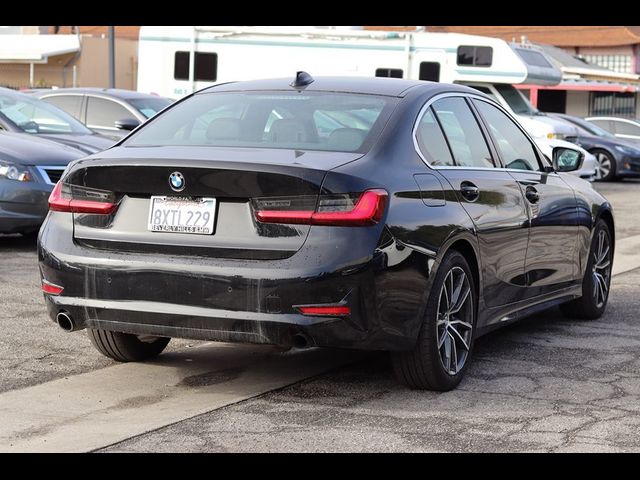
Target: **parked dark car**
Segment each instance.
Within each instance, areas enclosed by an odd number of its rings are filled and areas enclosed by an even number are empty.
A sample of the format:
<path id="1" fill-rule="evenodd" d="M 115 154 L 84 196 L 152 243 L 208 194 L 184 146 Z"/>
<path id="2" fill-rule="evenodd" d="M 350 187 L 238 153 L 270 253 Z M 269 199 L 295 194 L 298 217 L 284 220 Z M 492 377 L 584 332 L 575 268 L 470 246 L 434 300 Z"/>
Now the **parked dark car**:
<path id="1" fill-rule="evenodd" d="M 610 204 L 584 180 L 563 172 L 580 168 L 582 154 L 576 149 L 555 147 L 551 165 L 513 117 L 488 97 L 465 86 L 384 78 L 312 77 L 303 73 L 292 78 L 220 84 L 190 95 L 145 123 L 113 149 L 73 162 L 49 198 L 51 211 L 39 234 L 39 258 L 48 313 L 65 331 L 87 329 L 96 349 L 118 361 L 144 360 L 158 355 L 173 337 L 297 346 L 327 346 L 392 351 L 396 372 L 410 387 L 449 391 L 461 381 L 478 335 L 558 303 L 569 317 L 599 318 L 607 304 L 614 245 L 614 222 Z"/>
<path id="2" fill-rule="evenodd" d="M 626 141 L 636 143 L 640 143 L 640 120 L 636 119 L 613 117 L 601 117 L 596 116 L 592 117 L 587 117 L 586 120 L 598 126 L 619 138 Z"/>
<path id="3" fill-rule="evenodd" d="M 81 88 L 65 88 L 61 89 L 36 91 L 32 95 L 52 104 L 65 111 L 93 130 L 117 140 L 127 135 L 136 127 L 172 103 L 172 99 L 121 89 Z"/>
<path id="4" fill-rule="evenodd" d="M 64 169 L 70 161 L 79 158 L 84 155 L 76 149 L 38 137 L 0 131 L 0 233 L 19 233 L 28 234 L 38 230 L 48 212 L 48 198 L 55 184 L 60 178 Z"/>
<path id="5" fill-rule="evenodd" d="M 96 153 L 113 145 L 114 141 L 89 129 L 77 120 L 63 111 L 48 103 L 19 92 L 9 89 L 0 87 L 0 130 L 18 133 L 31 134 L 76 148 L 85 155 Z"/>
<path id="6" fill-rule="evenodd" d="M 550 113 L 548 115 L 567 121 L 578 128 L 576 137 L 568 137 L 567 140 L 577 144 L 594 155 L 597 161 L 596 180 L 609 181 L 629 177 L 640 177 L 640 145 L 619 138 L 588 121 L 581 118 L 564 114 Z"/>

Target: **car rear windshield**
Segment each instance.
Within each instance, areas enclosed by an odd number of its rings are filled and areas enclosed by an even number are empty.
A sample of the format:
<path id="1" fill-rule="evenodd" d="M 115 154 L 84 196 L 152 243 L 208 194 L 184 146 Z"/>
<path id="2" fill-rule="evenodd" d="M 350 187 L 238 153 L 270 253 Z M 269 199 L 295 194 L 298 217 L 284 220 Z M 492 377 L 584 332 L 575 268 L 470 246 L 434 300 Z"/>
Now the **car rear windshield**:
<path id="1" fill-rule="evenodd" d="M 365 152 L 379 133 L 396 101 L 393 97 L 325 92 L 260 92 L 240 92 L 206 93 L 195 95 L 158 116 L 124 141 L 124 146 L 212 146 L 269 148 L 349 152 Z"/>

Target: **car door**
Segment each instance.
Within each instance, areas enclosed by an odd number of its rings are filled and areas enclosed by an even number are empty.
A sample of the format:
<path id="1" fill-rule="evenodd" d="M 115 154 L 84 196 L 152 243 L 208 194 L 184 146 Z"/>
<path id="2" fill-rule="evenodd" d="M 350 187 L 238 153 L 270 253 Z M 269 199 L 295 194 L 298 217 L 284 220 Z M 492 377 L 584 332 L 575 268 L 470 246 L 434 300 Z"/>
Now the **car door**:
<path id="1" fill-rule="evenodd" d="M 528 221 L 527 210 L 518 183 L 505 171 L 495 167 L 495 152 L 486 140 L 486 135 L 464 96 L 446 96 L 435 101 L 424 111 L 415 134 L 428 163 L 443 176 L 447 198 L 457 198 L 472 220 L 476 230 L 479 245 L 485 303 L 490 307 L 503 305 L 523 298 L 525 286 L 524 267 L 526 248 L 528 240 Z"/>
<path id="2" fill-rule="evenodd" d="M 526 296 L 530 297 L 551 292 L 571 283 L 577 275 L 576 263 L 578 226 L 577 221 L 577 204 L 573 190 L 557 172 L 545 171 L 546 162 L 536 147 L 519 125 L 497 106 L 481 99 L 474 99 L 473 102 L 487 126 L 495 146 L 508 172 L 520 185 L 529 211 L 530 229 L 525 265 L 526 281 L 528 286 Z"/>
<path id="3" fill-rule="evenodd" d="M 115 125 L 115 122 L 121 120 L 129 118 L 137 119 L 135 115 L 122 105 L 110 99 L 88 95 L 87 97 L 86 116 L 86 126 L 102 134 L 118 139 L 128 134 L 130 131 L 118 129 Z"/>

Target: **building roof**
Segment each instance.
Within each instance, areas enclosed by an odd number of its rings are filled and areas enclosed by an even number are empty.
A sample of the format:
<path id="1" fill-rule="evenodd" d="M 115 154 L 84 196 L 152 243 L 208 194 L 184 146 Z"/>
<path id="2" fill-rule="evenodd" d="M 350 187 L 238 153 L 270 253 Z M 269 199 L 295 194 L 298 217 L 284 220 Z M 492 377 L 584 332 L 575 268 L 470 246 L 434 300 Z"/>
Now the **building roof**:
<path id="1" fill-rule="evenodd" d="M 460 33 L 497 37 L 509 41 L 513 40 L 520 41 L 522 36 L 533 42 L 548 44 L 560 47 L 604 47 L 640 44 L 640 26 L 428 26 L 426 31 Z"/>
<path id="2" fill-rule="evenodd" d="M 0 42 L 0 63 L 46 63 L 49 56 L 62 55 L 79 51 L 80 45 L 78 38 L 74 35 L 10 35 L 2 35 L 2 42 Z"/>
<path id="3" fill-rule="evenodd" d="M 115 26 L 115 34 L 116 38 L 123 38 L 127 39 L 138 40 L 140 26 Z M 108 26 L 78 26 L 80 35 L 88 35 L 100 37 L 108 35 Z M 72 31 L 72 27 L 68 26 L 59 26 L 59 34 L 70 34 Z M 54 26 L 49 26 L 49 32 L 53 34 L 54 32 Z"/>

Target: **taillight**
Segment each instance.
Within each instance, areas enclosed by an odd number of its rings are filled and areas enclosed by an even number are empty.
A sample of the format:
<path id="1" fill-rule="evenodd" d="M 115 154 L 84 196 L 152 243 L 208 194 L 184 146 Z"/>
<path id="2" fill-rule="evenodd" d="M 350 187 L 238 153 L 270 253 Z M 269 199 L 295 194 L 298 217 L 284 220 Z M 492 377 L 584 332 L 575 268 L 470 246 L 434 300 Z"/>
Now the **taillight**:
<path id="1" fill-rule="evenodd" d="M 367 226 L 376 224 L 381 220 L 386 207 L 388 194 L 384 189 L 372 189 L 360 194 L 343 194 L 321 195 L 316 205 L 316 197 L 307 196 L 297 197 L 259 198 L 253 200 L 256 219 L 260 222 L 265 223 L 300 224 L 334 226 Z"/>
<path id="2" fill-rule="evenodd" d="M 116 207 L 114 194 L 112 192 L 75 185 L 71 185 L 58 181 L 50 195 L 49 200 L 49 209 L 54 211 L 80 213 L 109 214 L 113 212 Z"/>

